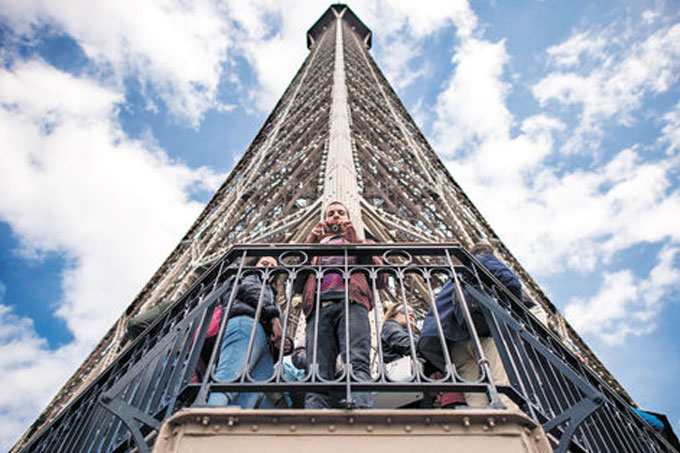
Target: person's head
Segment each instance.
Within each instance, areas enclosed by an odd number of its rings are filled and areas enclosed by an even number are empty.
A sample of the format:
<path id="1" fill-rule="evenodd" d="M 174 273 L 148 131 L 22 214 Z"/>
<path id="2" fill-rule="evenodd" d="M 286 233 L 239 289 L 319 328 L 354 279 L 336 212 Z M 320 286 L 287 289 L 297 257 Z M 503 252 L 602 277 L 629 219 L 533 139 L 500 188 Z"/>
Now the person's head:
<path id="1" fill-rule="evenodd" d="M 255 265 L 258 267 L 272 267 L 277 266 L 277 261 L 274 257 L 268 256 L 261 256 L 257 261 Z"/>
<path id="2" fill-rule="evenodd" d="M 268 267 L 272 267 L 277 265 L 277 261 L 274 257 L 268 256 L 263 256 L 261 257 L 249 257 L 245 260 L 244 265 L 247 266 Z"/>
<path id="3" fill-rule="evenodd" d="M 388 308 L 385 314 L 385 319 L 392 319 L 400 324 L 405 327 L 407 326 L 407 319 L 410 319 L 411 325 L 414 326 L 416 325 L 416 321 L 413 312 L 410 312 L 408 318 L 406 315 L 406 310 L 404 306 L 399 304 L 395 304 Z"/>
<path id="4" fill-rule="evenodd" d="M 491 243 L 487 240 L 481 240 L 472 246 L 469 252 L 473 255 L 488 254 L 494 254 L 494 249 Z"/>
<path id="5" fill-rule="evenodd" d="M 345 205 L 338 201 L 333 201 L 326 206 L 324 213 L 324 220 L 333 223 L 338 223 L 350 220 L 349 219 L 349 213 Z"/>

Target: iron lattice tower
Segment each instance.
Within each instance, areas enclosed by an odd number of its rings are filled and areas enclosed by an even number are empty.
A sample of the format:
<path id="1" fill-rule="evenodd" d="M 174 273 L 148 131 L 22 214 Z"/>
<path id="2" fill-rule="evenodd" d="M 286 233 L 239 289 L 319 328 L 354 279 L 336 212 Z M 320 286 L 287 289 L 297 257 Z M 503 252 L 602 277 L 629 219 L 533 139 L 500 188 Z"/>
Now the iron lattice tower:
<path id="1" fill-rule="evenodd" d="M 428 143 L 370 55 L 372 33 L 346 5 L 332 5 L 307 32 L 308 56 L 242 158 L 210 201 L 188 232 L 122 315 L 30 428 L 15 448 L 24 444 L 107 366 L 126 347 L 125 332 L 129 319 L 164 300 L 175 300 L 234 243 L 300 243 L 320 217 L 324 206 L 330 201 L 341 200 L 347 205 L 354 223 L 382 242 L 458 242 L 467 247 L 481 239 L 492 240 L 499 255 L 519 277 L 527 296 L 539 303 L 543 311 L 543 320 L 596 372 L 625 398 L 632 401 L 502 242 L 452 177 Z"/>

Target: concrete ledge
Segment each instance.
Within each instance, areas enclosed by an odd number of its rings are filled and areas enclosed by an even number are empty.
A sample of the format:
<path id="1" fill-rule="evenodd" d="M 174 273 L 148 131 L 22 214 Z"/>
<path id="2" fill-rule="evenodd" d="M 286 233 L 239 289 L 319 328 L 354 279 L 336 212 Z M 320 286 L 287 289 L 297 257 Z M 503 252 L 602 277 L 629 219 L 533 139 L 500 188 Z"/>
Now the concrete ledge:
<path id="1" fill-rule="evenodd" d="M 288 452 L 309 452 L 392 453 L 404 451 L 440 451 L 444 447 L 471 453 L 485 453 L 489 451 L 547 453 L 553 451 L 543 430 L 524 414 L 518 411 L 476 409 L 455 410 L 249 410 L 228 407 L 224 408 L 192 408 L 179 411 L 163 424 L 154 449 L 154 453 L 225 452 L 254 452 L 265 451 Z"/>

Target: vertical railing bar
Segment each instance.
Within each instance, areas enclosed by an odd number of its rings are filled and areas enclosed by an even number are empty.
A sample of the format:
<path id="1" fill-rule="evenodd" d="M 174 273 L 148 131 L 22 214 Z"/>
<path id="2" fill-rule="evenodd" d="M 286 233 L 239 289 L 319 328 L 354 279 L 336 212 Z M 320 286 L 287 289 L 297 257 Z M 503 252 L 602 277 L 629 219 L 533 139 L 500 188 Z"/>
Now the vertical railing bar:
<path id="1" fill-rule="evenodd" d="M 251 332 L 246 353 L 246 357 L 242 366 L 242 369 L 239 381 L 242 382 L 256 382 L 250 374 L 250 362 L 253 350 L 255 339 L 259 325 L 264 301 L 264 295 L 267 284 L 268 286 L 269 268 L 259 270 L 255 269 L 256 273 L 254 275 L 261 278 L 261 285 L 259 293 L 257 306 L 253 320 L 253 327 L 251 328 Z"/>
<path id="2" fill-rule="evenodd" d="M 349 323 L 350 323 L 349 304 L 350 306 L 349 293 L 350 278 L 349 269 L 349 265 L 348 261 L 349 257 L 347 246 L 343 246 L 343 257 L 344 255 L 343 268 L 344 292 L 345 292 L 344 303 L 344 319 L 345 341 L 345 365 L 344 369 L 346 386 L 345 389 L 345 404 L 348 409 L 355 408 L 355 402 L 351 394 L 351 381 L 353 376 L 352 369 L 350 345 L 351 345 Z M 317 333 L 317 340 L 318 338 L 318 331 Z"/>
<path id="3" fill-rule="evenodd" d="M 454 382 L 458 382 L 462 381 L 462 378 L 458 377 L 450 358 L 450 353 L 441 322 L 441 318 L 437 307 L 436 306 L 436 299 L 434 296 L 431 283 L 431 278 L 428 278 L 427 281 L 429 294 L 431 299 L 431 308 L 432 308 L 438 333 L 443 356 L 446 364 L 446 373 L 441 380 L 445 381 L 450 379 Z M 433 381 L 428 378 L 426 379 L 429 381 Z M 431 277 L 432 273 L 430 272 L 429 276 Z"/>
<path id="4" fill-rule="evenodd" d="M 545 360 L 541 357 L 539 352 L 531 345 L 527 343 L 527 355 L 532 358 L 531 361 L 540 379 L 542 392 L 545 398 L 543 405 L 549 418 L 554 418 L 559 412 L 559 404 L 551 386 L 544 364 L 548 360 Z"/>
<path id="5" fill-rule="evenodd" d="M 555 393 L 560 403 L 561 412 L 566 410 L 572 406 L 562 386 L 562 382 L 560 380 L 561 373 L 555 367 L 553 363 L 547 362 L 548 369 L 553 378 L 554 386 L 556 393 Z M 552 348 L 550 348 L 550 352 L 552 352 Z"/>
<path id="6" fill-rule="evenodd" d="M 525 388 L 519 377 L 519 372 L 501 327 L 508 329 L 508 327 L 504 320 L 501 323 L 492 311 L 482 308 L 485 320 L 489 328 L 492 335 L 492 339 L 496 346 L 498 353 L 501 358 L 501 364 L 511 386 L 514 380 L 520 387 L 522 397 L 526 403 L 532 419 L 535 419 L 535 415 L 527 400 L 528 396 Z M 506 361 L 510 368 L 506 367 Z M 503 307 L 499 305 L 503 310 Z"/>
<path id="7" fill-rule="evenodd" d="M 154 414 L 158 411 L 160 402 L 167 398 L 168 393 L 172 394 L 173 392 L 174 376 L 178 375 L 178 367 L 174 365 L 170 359 L 171 353 L 177 349 L 177 343 L 180 341 L 181 335 L 178 335 L 174 345 L 168 348 L 168 355 L 165 361 L 160 361 L 161 370 L 158 374 L 159 377 L 157 386 L 152 398 L 149 398 L 149 403 L 145 410 L 149 413 Z"/>
<path id="8" fill-rule="evenodd" d="M 73 426 L 72 430 L 68 432 L 62 441 L 57 451 L 69 451 L 67 450 L 63 450 L 61 446 L 65 447 L 82 432 L 83 426 L 82 424 L 77 424 L 77 426 Z M 93 395 L 97 392 L 91 391 L 92 394 L 85 405 L 86 407 L 84 411 L 82 408 L 83 406 L 81 405 L 77 413 L 82 417 L 86 414 L 92 410 L 92 407 L 96 406 L 96 399 Z M 82 418 L 76 417 L 76 420 L 81 419 L 82 421 Z"/>
<path id="9" fill-rule="evenodd" d="M 445 249 L 449 265 L 451 269 L 457 296 L 463 312 L 470 336 L 474 344 L 479 357 L 478 366 L 482 372 L 481 380 L 488 380 L 487 389 L 489 396 L 490 406 L 496 408 L 504 408 L 504 406 L 500 401 L 498 393 L 492 375 L 488 360 L 485 355 L 477 332 L 473 322 L 467 301 L 463 293 L 462 287 L 458 276 L 453 265 L 449 251 Z"/>
<path id="10" fill-rule="evenodd" d="M 89 427 L 98 427 L 102 424 L 101 419 L 106 417 L 106 413 L 99 405 L 96 398 L 93 398 L 89 409 L 89 415 L 83 418 L 83 423 L 79 425 L 77 430 L 72 440 L 71 445 L 74 445 L 68 450 L 73 451 L 85 451 L 86 449 L 79 446 L 92 444 L 90 440 L 98 431 L 97 429 L 88 430 Z M 111 379 L 105 384 L 110 384 Z"/>
<path id="11" fill-rule="evenodd" d="M 544 410 L 537 395 L 538 391 L 542 391 L 538 382 L 532 366 L 526 353 L 526 347 L 520 335 L 506 326 L 507 334 L 513 336 L 513 343 L 515 346 L 515 352 L 517 355 L 517 360 L 521 366 L 520 375 L 526 388 L 528 388 L 527 393 L 528 398 L 527 403 L 532 408 L 531 411 L 534 416 L 534 420 L 537 420 L 535 412 L 537 407 L 542 413 Z M 526 367 L 531 365 L 531 370 Z"/>
<path id="12" fill-rule="evenodd" d="M 97 437 L 97 434 L 102 432 L 102 426 L 106 420 L 106 413 L 99 405 L 93 404 L 90 415 L 84 419 L 84 423 L 80 427 L 79 434 L 73 438 L 72 447 L 67 451 L 90 451 L 89 446 L 94 442 Z"/>
<path id="13" fill-rule="evenodd" d="M 102 417 L 107 420 L 110 420 L 108 429 L 102 429 L 103 433 L 98 437 L 100 437 L 99 448 L 96 450 L 102 450 L 102 445 L 109 445 L 110 443 L 115 441 L 117 435 L 120 435 L 121 430 L 129 432 L 129 431 L 120 418 L 114 416 L 113 414 L 107 413 L 100 407 L 98 410 L 102 412 Z M 99 422 L 94 426 L 101 426 L 103 422 Z M 106 452 L 109 449 L 105 449 Z"/>
<path id="14" fill-rule="evenodd" d="M 214 379 L 213 372 L 216 359 L 221 348 L 220 347 L 230 312 L 240 284 L 240 279 L 242 274 L 245 261 L 247 257 L 247 250 L 243 250 L 237 271 L 234 277 L 231 285 L 229 298 L 226 306 L 223 310 L 219 329 L 215 340 L 215 344 L 211 353 L 209 361 L 206 365 L 205 373 L 198 393 L 195 399 L 194 403 L 199 405 L 206 404 L 212 380 Z M 227 285 L 230 279 L 227 279 L 223 285 Z M 223 299 L 219 298 L 217 304 Z"/>
<path id="15" fill-rule="evenodd" d="M 140 373 L 137 379 L 131 381 L 124 389 L 118 397 L 134 408 L 135 405 L 134 401 L 136 398 L 139 390 L 146 376 L 152 376 L 152 367 L 148 367 L 143 373 Z M 109 428 L 103 431 L 106 433 L 101 439 L 99 448 L 100 450 L 102 445 L 107 445 L 115 441 L 116 436 L 120 434 L 121 428 L 128 431 L 121 418 L 113 416 L 114 415 L 103 411 L 103 416 L 111 420 Z M 102 425 L 99 422 L 97 426 Z"/>
<path id="16" fill-rule="evenodd" d="M 524 382 L 530 383 L 525 375 L 526 371 L 519 352 L 521 337 L 509 328 L 505 322 L 501 322 L 499 328 L 499 335 L 503 338 L 508 338 L 510 341 L 504 341 L 507 353 L 511 361 L 517 384 L 520 386 L 527 408 L 528 414 L 534 421 L 539 422 L 533 405 L 533 393 L 531 395 Z M 513 379 L 509 376 L 510 383 Z M 521 371 L 519 368 L 521 365 Z"/>
<path id="17" fill-rule="evenodd" d="M 167 380 L 164 391 L 159 392 L 159 402 L 164 399 L 173 404 L 183 388 L 191 381 L 191 377 L 196 373 L 196 369 L 203 348 L 205 344 L 205 335 L 207 331 L 215 309 L 221 298 L 216 298 L 214 302 L 205 307 L 202 313 L 195 313 L 193 321 L 180 330 L 175 331 L 176 337 L 172 345 L 168 347 L 174 360 L 168 363 Z M 206 375 L 209 372 L 206 367 Z"/>
<path id="18" fill-rule="evenodd" d="M 376 343 L 378 351 L 378 381 L 382 383 L 387 382 L 385 370 L 384 353 L 382 348 L 381 333 L 384 322 L 380 323 L 377 309 L 374 309 L 373 312 L 375 329 Z M 371 269 L 370 275 L 371 281 L 371 287 L 377 307 L 378 306 L 382 306 L 382 302 L 377 286 L 377 280 L 379 277 L 379 270 Z"/>
<path id="19" fill-rule="evenodd" d="M 593 421 L 593 426 L 597 431 L 602 440 L 602 446 L 606 451 L 610 451 L 615 453 L 619 453 L 621 451 L 619 445 L 612 445 L 613 441 L 611 434 L 610 427 L 605 421 L 601 412 L 597 410 L 591 417 Z"/>
<path id="20" fill-rule="evenodd" d="M 282 335 L 277 359 L 276 360 L 272 377 L 267 382 L 284 382 L 284 360 L 287 334 L 289 322 L 290 310 L 292 299 L 290 292 L 290 286 L 287 286 L 285 292 L 285 310 L 282 316 Z M 290 272 L 286 272 L 289 280 L 290 277 Z M 275 299 L 274 301 L 275 305 L 280 309 Z M 279 277 L 275 275 L 274 279 L 278 279 Z M 279 257 L 277 257 L 277 264 L 279 261 Z"/>
<path id="21" fill-rule="evenodd" d="M 315 270 L 314 268 L 316 281 L 314 319 L 314 323 L 312 345 L 312 362 L 310 363 L 307 357 L 307 365 L 312 370 L 311 375 L 311 383 L 324 381 L 320 375 L 318 363 L 318 347 L 319 331 L 321 302 L 321 283 L 325 274 L 320 264 L 318 262 Z"/>
<path id="22" fill-rule="evenodd" d="M 63 423 L 57 425 L 53 425 L 49 431 L 44 432 L 43 437 L 44 440 L 37 445 L 38 449 L 35 451 L 45 451 L 45 447 L 52 447 L 52 443 L 57 445 L 55 447 L 50 449 L 49 451 L 62 451 L 62 447 L 66 442 L 68 437 L 74 430 L 69 428 L 75 425 L 77 421 L 81 419 L 83 415 L 83 407 L 91 403 L 93 397 L 79 404 L 77 410 L 68 410 L 69 412 L 62 417 Z"/>
<path id="23" fill-rule="evenodd" d="M 627 441 L 628 444 L 637 443 L 635 438 L 630 438 L 628 430 L 624 429 L 621 423 L 617 423 L 616 417 L 613 416 L 609 404 L 603 404 L 603 408 L 598 415 L 603 419 L 603 425 L 609 425 L 609 430 L 617 432 L 616 440 L 619 442 L 622 447 L 627 446 L 623 443 Z M 639 444 L 634 448 L 627 448 L 627 451 L 639 451 L 643 447 Z M 625 420 L 621 419 L 622 423 Z"/>
<path id="24" fill-rule="evenodd" d="M 410 314 L 411 312 L 406 298 L 404 280 L 406 275 L 403 269 L 399 273 L 400 277 L 399 279 L 402 301 L 402 306 L 404 307 L 407 323 L 407 329 L 409 337 L 409 343 L 411 355 L 411 359 L 414 364 L 417 364 L 416 347 L 414 341 L 414 337 L 413 330 L 410 324 Z M 416 382 L 420 382 L 420 378 L 419 373 L 415 372 L 417 367 L 415 365 L 413 369 L 416 378 Z"/>

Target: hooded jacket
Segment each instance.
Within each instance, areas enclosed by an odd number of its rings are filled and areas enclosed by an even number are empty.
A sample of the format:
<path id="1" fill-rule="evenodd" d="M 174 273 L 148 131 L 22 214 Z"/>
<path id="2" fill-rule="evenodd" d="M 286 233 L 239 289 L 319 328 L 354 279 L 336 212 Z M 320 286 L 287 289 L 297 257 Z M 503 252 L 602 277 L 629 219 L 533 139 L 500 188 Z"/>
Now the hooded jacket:
<path id="1" fill-rule="evenodd" d="M 410 354 L 410 344 L 409 335 L 406 327 L 405 327 L 394 319 L 390 319 L 384 322 L 381 334 L 381 342 L 382 346 L 384 363 L 386 364 L 408 355 Z"/>
<path id="2" fill-rule="evenodd" d="M 364 272 L 353 272 L 349 279 L 349 286 L 348 291 L 350 301 L 358 303 L 366 307 L 369 312 L 374 306 L 373 292 L 366 276 Z M 309 317 L 314 309 L 316 298 L 316 290 L 317 284 L 316 277 L 312 274 L 304 274 L 300 273 L 297 277 L 294 283 L 294 289 L 296 293 L 302 293 L 302 308 L 305 316 Z M 379 257 L 372 257 L 365 263 L 356 257 L 350 256 L 348 264 L 353 265 L 358 263 L 363 264 L 368 264 L 381 265 L 383 260 Z M 376 282 L 377 290 L 386 287 L 387 277 L 386 273 L 381 273 Z M 320 257 L 314 257 L 311 261 L 311 265 L 316 266 L 320 264 Z M 363 243 L 371 243 L 374 241 L 364 240 Z"/>

